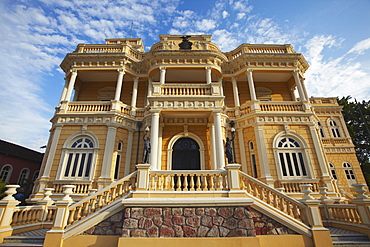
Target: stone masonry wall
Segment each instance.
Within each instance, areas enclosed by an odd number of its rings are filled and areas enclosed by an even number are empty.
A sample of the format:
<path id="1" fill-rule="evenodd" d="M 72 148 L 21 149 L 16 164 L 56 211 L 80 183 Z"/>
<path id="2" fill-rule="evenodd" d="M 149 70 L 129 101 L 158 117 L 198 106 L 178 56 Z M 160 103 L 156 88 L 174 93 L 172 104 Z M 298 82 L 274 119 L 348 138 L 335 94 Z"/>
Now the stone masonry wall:
<path id="1" fill-rule="evenodd" d="M 254 237 L 257 235 L 273 235 L 296 234 L 295 232 L 272 219 L 247 206 L 247 207 L 169 207 L 162 208 L 156 207 L 147 208 L 139 207 L 127 208 L 86 231 L 84 234 L 97 235 L 120 235 L 123 237 L 241 237 Z"/>

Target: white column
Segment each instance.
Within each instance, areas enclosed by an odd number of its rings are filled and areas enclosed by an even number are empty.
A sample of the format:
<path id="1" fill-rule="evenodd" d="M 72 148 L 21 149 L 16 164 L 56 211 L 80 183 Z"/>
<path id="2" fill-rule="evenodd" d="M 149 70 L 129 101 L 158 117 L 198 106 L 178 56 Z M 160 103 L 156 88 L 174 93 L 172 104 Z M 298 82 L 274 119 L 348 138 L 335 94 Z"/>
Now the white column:
<path id="1" fill-rule="evenodd" d="M 302 88 L 307 101 L 309 100 L 309 98 L 305 84 L 305 79 L 303 78 L 302 77 L 301 82 Z"/>
<path id="2" fill-rule="evenodd" d="M 65 80 L 64 86 L 62 92 L 60 99 L 60 101 L 58 102 L 64 101 L 66 97 L 68 86 L 68 78 L 64 78 Z"/>
<path id="3" fill-rule="evenodd" d="M 240 106 L 239 95 L 238 90 L 237 81 L 235 77 L 230 78 L 232 79 L 233 92 L 234 98 L 234 103 L 235 107 L 239 107 Z"/>
<path id="4" fill-rule="evenodd" d="M 138 87 L 139 77 L 135 77 L 134 80 L 134 82 L 132 92 L 132 96 L 131 105 L 134 109 L 136 107 L 137 97 L 137 93 Z"/>
<path id="5" fill-rule="evenodd" d="M 162 159 L 162 138 L 163 128 L 162 124 L 159 128 L 158 145 L 158 150 L 157 161 L 157 165 L 156 170 L 163 170 L 161 169 Z"/>
<path id="6" fill-rule="evenodd" d="M 301 98 L 301 101 L 305 102 L 307 100 L 305 96 L 301 82 L 299 76 L 299 70 L 294 70 L 294 72 L 292 72 L 295 82 L 296 83 L 300 98 Z"/>
<path id="7" fill-rule="evenodd" d="M 257 148 L 258 154 L 259 164 L 261 172 L 261 178 L 265 178 L 267 183 L 270 185 L 273 185 L 273 180 L 271 176 L 269 164 L 267 155 L 267 151 L 266 146 L 264 141 L 265 141 L 263 130 L 263 126 L 257 126 L 254 128 L 256 139 Z"/>
<path id="8" fill-rule="evenodd" d="M 163 84 L 165 83 L 166 67 L 161 67 L 159 68 L 160 70 L 160 83 Z"/>
<path id="9" fill-rule="evenodd" d="M 319 164 L 322 174 L 323 177 L 329 177 L 329 173 L 327 167 L 327 163 L 323 155 L 323 151 L 319 137 L 315 127 L 312 125 L 311 127 L 310 125 L 310 130 L 313 142 L 316 152 L 315 152 L 317 156 Z M 309 163 L 308 165 L 310 165 Z"/>
<path id="10" fill-rule="evenodd" d="M 61 126 L 57 126 L 54 130 L 52 135 L 50 135 L 50 138 L 52 138 L 50 147 L 48 147 L 48 154 L 47 159 L 45 163 L 44 172 L 43 170 L 42 178 L 49 178 L 50 173 L 56 150 L 56 149 L 59 139 L 62 127 Z"/>
<path id="11" fill-rule="evenodd" d="M 211 84 L 212 83 L 211 72 L 212 70 L 211 69 L 213 68 L 209 67 L 205 67 L 206 71 L 206 82 L 207 84 Z"/>
<path id="12" fill-rule="evenodd" d="M 243 130 L 242 128 L 238 128 L 236 131 L 238 135 L 239 145 L 240 153 L 241 163 L 242 171 L 246 173 L 248 173 L 246 157 L 246 153 L 244 141 L 244 137 Z"/>
<path id="13" fill-rule="evenodd" d="M 148 83 L 147 96 L 151 96 L 152 94 L 152 79 L 150 76 L 148 79 Z M 149 105 L 149 101 L 147 97 L 146 101 L 146 105 Z"/>
<path id="14" fill-rule="evenodd" d="M 77 76 L 77 70 L 72 70 L 72 72 L 68 85 L 67 91 L 65 96 L 64 101 L 70 101 L 70 100 L 74 86 Z"/>
<path id="15" fill-rule="evenodd" d="M 126 151 L 125 165 L 124 172 L 124 176 L 126 176 L 130 173 L 131 159 L 132 150 L 133 142 L 133 130 L 129 130 L 128 135 L 128 137 Z"/>
<path id="16" fill-rule="evenodd" d="M 115 127 L 108 127 L 108 129 L 105 146 L 104 155 L 103 159 L 101 175 L 99 178 L 104 179 L 111 179 L 112 167 L 114 149 L 116 136 L 116 132 L 117 128 Z"/>
<path id="17" fill-rule="evenodd" d="M 257 100 L 256 95 L 255 89 L 254 82 L 253 78 L 252 73 L 253 70 L 251 69 L 247 69 L 247 73 L 249 89 L 251 97 L 251 101 L 255 101 Z"/>
<path id="18" fill-rule="evenodd" d="M 156 163 L 158 162 L 158 146 L 159 126 L 159 110 L 157 111 L 152 111 L 151 129 L 150 142 L 151 146 L 150 161 L 151 167 L 154 171 L 157 167 Z"/>
<path id="19" fill-rule="evenodd" d="M 119 101 L 120 101 L 121 92 L 122 88 L 123 79 L 124 75 L 125 74 L 124 69 L 118 69 L 118 74 L 119 72 L 116 85 L 115 95 L 114 100 Z"/>
<path id="20" fill-rule="evenodd" d="M 214 124 L 212 124 L 209 126 L 210 130 L 210 141 L 211 145 L 210 147 L 211 159 L 212 169 L 215 170 L 217 169 L 217 161 L 216 152 L 215 135 L 215 131 Z"/>
<path id="21" fill-rule="evenodd" d="M 217 169 L 224 169 L 225 165 L 225 161 L 224 148 L 222 136 L 221 116 L 221 112 L 217 112 L 217 111 L 213 113 L 214 117 L 214 121 L 215 139 L 215 143 L 216 151 L 215 149 L 216 155 Z"/>

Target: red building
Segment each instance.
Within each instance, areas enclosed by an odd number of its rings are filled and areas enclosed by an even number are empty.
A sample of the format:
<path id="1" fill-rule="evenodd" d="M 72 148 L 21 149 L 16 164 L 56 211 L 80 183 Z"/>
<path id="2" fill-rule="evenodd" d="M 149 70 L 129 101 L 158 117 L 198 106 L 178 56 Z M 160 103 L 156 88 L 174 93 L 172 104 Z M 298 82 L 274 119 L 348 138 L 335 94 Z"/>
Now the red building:
<path id="1" fill-rule="evenodd" d="M 17 184 L 21 185 L 24 189 L 24 194 L 27 196 L 32 188 L 33 182 L 38 176 L 42 160 L 44 154 L 21 146 L 1 140 L 0 141 L 0 179 L 7 183 L 12 184 Z"/>

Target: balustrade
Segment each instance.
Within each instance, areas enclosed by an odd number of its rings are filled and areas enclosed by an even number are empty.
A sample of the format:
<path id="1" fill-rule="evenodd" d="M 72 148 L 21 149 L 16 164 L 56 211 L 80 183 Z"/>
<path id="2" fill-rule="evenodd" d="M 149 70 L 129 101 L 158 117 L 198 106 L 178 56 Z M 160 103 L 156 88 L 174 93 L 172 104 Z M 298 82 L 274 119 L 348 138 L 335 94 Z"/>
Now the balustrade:
<path id="1" fill-rule="evenodd" d="M 68 222 L 67 220 L 67 225 L 70 225 L 77 221 L 82 219 L 87 216 L 95 212 L 103 207 L 127 194 L 131 190 L 135 190 L 135 183 L 137 171 L 113 183 L 102 190 L 89 196 L 86 198 L 68 207 L 69 213 Z"/>
<path id="2" fill-rule="evenodd" d="M 107 112 L 111 110 L 111 102 L 102 102 L 96 103 L 78 102 L 69 102 L 68 105 L 67 112 Z"/>
<path id="3" fill-rule="evenodd" d="M 150 173 L 149 190 L 160 191 L 215 191 L 228 190 L 227 179 L 227 172 L 225 171 L 220 172 L 216 171 L 181 171 L 175 170 L 177 171 L 170 171 L 152 172 Z"/>
<path id="4" fill-rule="evenodd" d="M 75 187 L 73 191 L 73 194 L 88 194 L 91 185 L 90 183 L 86 184 L 82 183 L 73 183 L 73 184 Z M 54 184 L 54 193 L 58 193 L 60 194 L 62 193 L 64 189 L 63 188 L 64 185 L 69 185 L 72 183 L 57 183 L 59 184 Z"/>
<path id="5" fill-rule="evenodd" d="M 242 172 L 240 172 L 241 189 L 246 189 L 247 193 L 256 198 L 257 198 L 275 208 L 304 223 L 307 223 L 306 210 L 306 206 L 300 202 L 272 188 L 260 181 Z"/>
<path id="6" fill-rule="evenodd" d="M 327 218 L 327 220 L 331 220 L 356 224 L 361 224 L 363 223 L 359 214 L 357 208 L 355 204 L 332 204 L 330 205 L 326 205 L 327 208 L 329 213 L 329 218 Z"/>
<path id="7" fill-rule="evenodd" d="M 182 84 L 178 84 L 176 85 L 161 85 L 161 95 L 166 95 L 166 96 L 170 95 L 179 96 L 194 96 L 211 95 L 211 87 L 208 85 L 196 85 Z"/>
<path id="8" fill-rule="evenodd" d="M 287 193 L 301 193 L 301 190 L 300 185 L 303 185 L 308 183 L 312 184 L 312 192 L 319 192 L 318 188 L 320 187 L 318 182 L 303 182 L 299 183 L 289 182 L 284 183 L 280 182 L 279 183 L 278 187 L 284 188 L 286 194 Z"/>
<path id="9" fill-rule="evenodd" d="M 290 111 L 303 111 L 303 108 L 301 102 L 294 103 L 290 102 L 285 103 L 281 102 L 277 103 L 273 102 L 268 102 L 270 103 L 260 103 L 261 112 L 262 111 L 285 111 L 283 112 Z"/>

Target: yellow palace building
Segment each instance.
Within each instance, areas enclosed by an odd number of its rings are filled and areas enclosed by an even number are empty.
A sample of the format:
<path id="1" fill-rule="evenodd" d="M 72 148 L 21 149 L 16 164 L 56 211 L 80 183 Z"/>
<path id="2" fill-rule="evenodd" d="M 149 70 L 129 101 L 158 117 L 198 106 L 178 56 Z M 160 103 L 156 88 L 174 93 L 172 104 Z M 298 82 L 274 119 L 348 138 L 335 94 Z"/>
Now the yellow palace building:
<path id="1" fill-rule="evenodd" d="M 40 173 L 28 206 L 17 206 L 18 202 L 11 196 L 16 192 L 17 185 L 8 185 L 7 195 L 0 203 L 0 241 L 6 241 L 10 236 L 46 228 L 44 246 L 186 246 L 190 244 L 201 246 L 331 246 L 337 242 L 328 228 L 356 231 L 366 237 L 370 232 L 369 200 L 366 194 L 365 183 L 354 149 L 336 98 L 309 98 L 303 76 L 309 66 L 303 55 L 294 51 L 291 45 L 274 45 L 242 44 L 233 51 L 223 53 L 211 39 L 211 35 L 159 35 L 160 40 L 146 53 L 141 38 L 107 39 L 105 44 L 79 44 L 75 51 L 66 55 L 61 65 L 65 75 L 65 85 L 61 94 L 60 102 L 51 121 L 50 137 Z"/>

